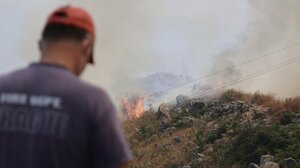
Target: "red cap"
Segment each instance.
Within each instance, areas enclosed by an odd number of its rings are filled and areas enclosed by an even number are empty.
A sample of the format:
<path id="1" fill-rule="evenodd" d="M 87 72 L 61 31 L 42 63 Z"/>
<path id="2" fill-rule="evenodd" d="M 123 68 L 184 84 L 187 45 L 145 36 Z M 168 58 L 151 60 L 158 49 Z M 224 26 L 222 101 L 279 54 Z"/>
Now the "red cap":
<path id="1" fill-rule="evenodd" d="M 67 6 L 61 7 L 55 10 L 48 18 L 47 23 L 46 25 L 51 24 L 53 23 L 58 24 L 68 25 L 80 28 L 85 30 L 90 33 L 95 37 L 95 29 L 94 24 L 92 18 L 84 9 L 78 7 L 74 7 L 69 5 Z M 90 63 L 94 63 L 93 57 L 93 53 L 89 62 Z"/>

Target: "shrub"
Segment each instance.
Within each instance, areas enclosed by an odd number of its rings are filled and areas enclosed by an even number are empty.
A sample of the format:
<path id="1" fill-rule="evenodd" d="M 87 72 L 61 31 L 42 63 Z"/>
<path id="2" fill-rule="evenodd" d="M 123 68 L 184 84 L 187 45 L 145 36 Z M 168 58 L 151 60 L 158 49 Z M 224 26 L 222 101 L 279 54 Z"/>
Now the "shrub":
<path id="1" fill-rule="evenodd" d="M 215 140 L 222 138 L 222 134 L 226 133 L 228 129 L 228 127 L 227 123 L 223 123 L 225 124 L 221 124 L 221 126 L 216 130 L 211 131 L 206 134 L 201 130 L 196 133 L 196 138 L 195 138 L 196 143 L 199 148 L 199 151 L 202 151 L 205 145 L 205 144 L 214 143 Z"/>
<path id="2" fill-rule="evenodd" d="M 206 142 L 209 143 L 214 143 L 215 140 L 222 138 L 222 134 L 226 133 L 227 129 L 226 125 L 224 124 L 223 124 L 216 130 L 214 130 L 208 133 L 208 134 Z"/>
<path id="3" fill-rule="evenodd" d="M 123 126 L 124 124 L 125 135 L 126 133 L 127 139 L 131 142 L 133 142 L 134 139 L 139 140 L 139 141 L 144 140 L 150 137 L 157 132 L 157 131 L 159 127 L 159 122 L 157 119 L 156 114 L 150 111 L 147 111 L 143 113 L 143 115 L 139 118 L 133 119 L 129 119 L 125 121 L 124 120 Z"/>
<path id="4" fill-rule="evenodd" d="M 300 140 L 299 142 L 300 134 L 300 130 L 298 126 L 291 125 L 287 127 L 271 126 L 273 127 L 258 127 L 242 131 L 235 139 L 224 155 L 223 162 L 225 164 L 231 165 L 235 163 L 239 163 L 242 167 L 246 167 L 252 162 L 258 163 L 261 155 L 269 153 L 275 155 L 275 160 L 281 160 L 286 157 L 290 157 L 299 158 L 300 156 Z"/>
<path id="5" fill-rule="evenodd" d="M 263 106 L 268 107 L 270 108 L 270 112 L 272 112 L 273 118 L 273 120 L 278 120 L 282 114 L 283 111 L 285 111 L 284 102 L 282 100 L 276 99 L 274 95 L 270 94 L 263 94 L 258 91 L 254 93 L 251 98 L 251 103 Z"/>
<path id="6" fill-rule="evenodd" d="M 294 114 L 290 113 L 284 113 L 282 117 L 280 119 L 280 124 L 284 125 L 288 125 L 288 124 L 292 123 L 292 121 L 295 116 Z"/>
<path id="7" fill-rule="evenodd" d="M 143 140 L 152 136 L 155 132 L 155 130 L 154 130 L 150 127 L 149 127 L 143 125 L 140 129 L 138 133 L 138 135 L 137 135 L 139 140 Z"/>
<path id="8" fill-rule="evenodd" d="M 250 96 L 251 98 L 250 94 L 245 93 L 241 91 L 239 91 L 232 89 L 230 89 L 221 94 L 220 99 L 220 101 L 226 103 L 234 101 L 239 100 L 246 102 L 249 102 Z"/>
<path id="9" fill-rule="evenodd" d="M 199 131 L 196 133 L 196 137 L 195 142 L 198 147 L 199 152 L 201 152 L 203 149 L 206 143 L 205 141 L 204 132 L 203 131 Z"/>
<path id="10" fill-rule="evenodd" d="M 251 98 L 251 103 L 259 105 L 265 105 L 270 103 L 271 102 L 275 101 L 275 97 L 274 96 L 270 94 L 266 95 L 261 93 L 258 91 L 254 93 Z"/>
<path id="11" fill-rule="evenodd" d="M 300 97 L 297 97 L 293 98 L 289 98 L 285 100 L 284 106 L 286 110 L 286 111 L 295 112 L 299 112 L 300 110 Z"/>

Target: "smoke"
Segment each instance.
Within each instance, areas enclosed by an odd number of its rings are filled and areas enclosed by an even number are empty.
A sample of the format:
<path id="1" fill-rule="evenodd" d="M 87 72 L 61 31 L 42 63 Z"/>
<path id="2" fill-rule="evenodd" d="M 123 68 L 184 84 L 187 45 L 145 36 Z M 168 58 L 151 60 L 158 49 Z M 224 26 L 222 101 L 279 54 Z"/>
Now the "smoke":
<path id="1" fill-rule="evenodd" d="M 246 29 L 237 40 L 236 44 L 232 45 L 226 50 L 219 53 L 215 58 L 214 65 L 212 71 L 219 69 L 229 69 L 229 71 L 225 71 L 216 78 L 222 81 L 232 81 L 241 79 L 244 76 L 268 67 L 288 60 L 297 57 L 300 47 L 296 46 L 277 52 L 273 52 L 291 45 L 300 42 L 299 26 L 300 24 L 300 2 L 295 0 L 289 1 L 284 1 L 278 0 L 272 1 L 260 1 L 256 0 L 252 1 L 249 0 L 249 9 L 251 17 L 250 18 Z M 295 63 L 263 75 L 232 86 L 234 88 L 240 88 L 252 91 L 259 90 L 266 92 L 271 92 L 276 94 L 281 97 L 296 96 L 300 93 L 298 87 L 300 82 L 298 76 L 299 69 L 297 63 Z M 261 56 L 265 56 L 260 59 L 253 61 L 239 67 L 239 63 L 256 58 Z M 273 53 L 270 55 L 267 53 Z M 213 84 L 214 80 L 211 81 Z"/>
<path id="2" fill-rule="evenodd" d="M 28 8 L 27 10 L 17 10 L 24 18 L 23 23 L 13 30 L 19 34 L 12 44 L 16 46 L 16 53 L 8 53 L 28 62 L 38 59 L 39 54 L 36 45 L 47 16 L 56 7 L 69 3 L 84 7 L 91 13 L 95 20 L 97 29 L 96 66 L 88 68 L 83 78 L 97 85 L 103 86 L 108 89 L 117 84 L 122 86 L 122 81 L 133 78 L 139 78 L 160 72 L 172 73 L 179 75 L 192 76 L 194 80 L 210 73 L 225 69 L 230 70 L 215 76 L 201 80 L 198 83 L 213 84 L 238 79 L 245 75 L 261 68 L 281 62 L 295 56 L 299 47 L 295 47 L 240 67 L 235 67 L 241 62 L 281 48 L 300 40 L 299 26 L 300 16 L 300 2 L 296 0 L 285 1 L 281 0 L 264 1 L 254 0 L 243 1 L 237 0 L 190 0 L 186 1 L 176 0 L 122 0 L 108 1 L 102 0 L 72 1 L 68 0 L 62 1 L 57 0 L 51 1 L 31 0 L 31 6 L 26 6 L 22 3 L 8 1 L 12 10 Z M 299 70 L 297 63 L 284 68 L 233 86 L 239 88 L 250 90 L 259 90 L 276 93 L 280 96 L 293 96 L 299 93 L 299 81 L 297 77 Z"/>
<path id="3" fill-rule="evenodd" d="M 30 3 L 21 1 L 18 6 L 14 6 L 13 1 L 1 1 L 0 4 L 0 9 L 1 7 L 0 14 L 1 21 L 0 25 L 1 27 L 0 36 L 1 40 L 0 45 L 1 54 L 0 61 L 0 74 L 6 73 L 17 68 L 26 64 L 26 60 L 23 59 L 17 56 L 17 52 L 16 51 L 18 47 L 16 44 L 16 42 L 19 38 L 21 36 L 21 32 L 19 31 L 19 27 L 23 26 L 24 20 L 24 15 L 20 15 L 14 11 L 17 11 L 21 13 L 27 13 L 30 6 Z M 10 9 L 14 8 L 14 10 Z"/>

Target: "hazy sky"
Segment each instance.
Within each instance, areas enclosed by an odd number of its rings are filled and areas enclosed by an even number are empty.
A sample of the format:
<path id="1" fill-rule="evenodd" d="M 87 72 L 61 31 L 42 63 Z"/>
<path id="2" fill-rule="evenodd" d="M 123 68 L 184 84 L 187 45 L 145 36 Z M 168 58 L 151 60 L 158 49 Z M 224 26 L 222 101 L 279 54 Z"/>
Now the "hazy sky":
<path id="1" fill-rule="evenodd" d="M 200 82 L 223 83 L 229 80 L 239 79 L 245 75 L 282 62 L 298 56 L 300 51 L 300 47 L 296 46 L 273 55 L 242 66 L 238 68 L 233 67 L 239 63 L 285 47 L 300 41 L 300 0 L 294 0 L 189 0 L 80 0 L 73 1 L 67 0 L 53 0 L 49 1 L 43 0 L 0 0 L 0 11 L 1 28 L 0 37 L 0 48 L 2 55 L 0 59 L 0 74 L 25 66 L 30 62 L 38 60 L 39 56 L 37 48 L 37 43 L 47 15 L 56 7 L 70 3 L 86 8 L 93 15 L 97 29 L 96 65 L 88 68 L 82 78 L 95 84 L 109 89 L 118 82 L 128 78 L 141 77 L 159 72 L 169 72 L 191 76 L 197 78 L 209 73 L 225 68 L 233 68 L 230 72 Z M 300 63 L 295 63 L 240 84 L 234 87 L 253 91 L 258 90 L 275 93 L 281 96 L 294 96 L 300 93 L 299 67 Z"/>

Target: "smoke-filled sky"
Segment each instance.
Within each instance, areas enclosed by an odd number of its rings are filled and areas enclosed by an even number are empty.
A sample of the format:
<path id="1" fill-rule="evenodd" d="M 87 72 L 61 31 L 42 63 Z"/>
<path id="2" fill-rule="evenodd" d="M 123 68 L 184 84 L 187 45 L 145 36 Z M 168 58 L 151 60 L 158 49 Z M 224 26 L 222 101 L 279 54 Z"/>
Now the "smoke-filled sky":
<path id="1" fill-rule="evenodd" d="M 43 0 L 0 0 L 0 24 L 1 28 L 0 35 L 0 48 L 1 52 L 0 63 L 0 74 L 25 66 L 30 62 L 39 60 L 39 53 L 37 49 L 37 43 L 47 15 L 54 9 L 61 5 L 70 4 L 85 7 L 92 15 L 97 26 L 96 65 L 88 68 L 82 78 L 110 90 L 116 83 L 131 78 L 142 77 L 159 72 L 166 72 L 191 76 L 195 79 L 226 68 L 231 70 L 224 73 L 199 81 L 200 83 L 221 84 L 233 80 L 239 79 L 246 75 L 299 56 L 300 46 L 296 45 L 270 56 L 236 67 L 240 63 L 286 47 L 300 41 L 300 0 L 294 0 L 200 0 L 96 0 L 53 0 L 49 1 Z M 252 91 L 260 90 L 264 92 L 270 92 L 282 97 L 300 95 L 300 80 L 299 76 L 300 62 L 297 62 L 233 86 L 237 88 Z"/>

